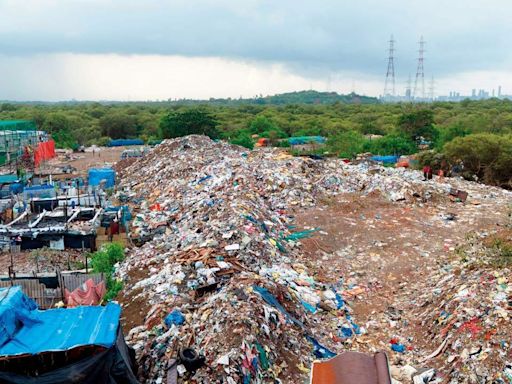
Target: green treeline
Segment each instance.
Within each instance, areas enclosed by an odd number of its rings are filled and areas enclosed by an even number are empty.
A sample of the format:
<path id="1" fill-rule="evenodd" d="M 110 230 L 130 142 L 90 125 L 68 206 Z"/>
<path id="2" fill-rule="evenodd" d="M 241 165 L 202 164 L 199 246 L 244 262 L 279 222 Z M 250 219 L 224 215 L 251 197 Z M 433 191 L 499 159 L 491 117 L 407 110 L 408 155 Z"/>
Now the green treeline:
<path id="1" fill-rule="evenodd" d="M 327 150 L 332 154 L 343 157 L 351 157 L 360 152 L 370 152 L 383 155 L 416 153 L 425 143 L 436 150 L 432 155 L 446 164 L 463 163 L 465 171 L 491 184 L 510 186 L 512 134 L 512 101 L 495 99 L 480 101 L 465 100 L 459 103 L 439 102 L 428 104 L 384 104 L 359 102 L 353 98 L 347 102 L 337 101 L 327 104 L 320 102 L 288 104 L 284 103 L 307 96 L 291 94 L 282 104 L 272 104 L 265 98 L 265 103 L 231 104 L 217 101 L 210 103 L 160 102 L 103 104 L 99 103 L 52 104 L 0 104 L 0 120 L 15 119 L 33 119 L 40 129 L 49 131 L 60 147 L 72 147 L 77 145 L 106 144 L 110 139 L 139 137 L 147 141 L 193 133 L 203 133 L 249 147 L 253 145 L 252 135 L 269 138 L 275 145 L 281 145 L 280 139 L 292 136 L 322 135 L 328 138 Z M 422 161 L 434 161 L 424 156 Z"/>

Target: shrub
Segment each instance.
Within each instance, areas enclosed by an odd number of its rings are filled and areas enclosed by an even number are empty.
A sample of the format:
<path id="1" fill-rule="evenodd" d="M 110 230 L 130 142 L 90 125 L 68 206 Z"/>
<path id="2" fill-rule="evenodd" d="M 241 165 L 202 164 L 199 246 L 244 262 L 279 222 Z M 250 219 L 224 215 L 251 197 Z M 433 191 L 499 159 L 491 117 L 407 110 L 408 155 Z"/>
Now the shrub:
<path id="1" fill-rule="evenodd" d="M 380 155 L 406 155 L 411 154 L 416 152 L 417 148 L 416 144 L 406 136 L 402 135 L 395 134 L 391 134 L 383 137 L 371 140 L 367 140 L 364 144 L 364 151 L 369 152 L 373 154 Z"/>
<path id="2" fill-rule="evenodd" d="M 417 155 L 418 165 L 419 169 L 423 168 L 423 166 L 427 165 L 431 166 L 434 171 L 442 169 L 447 176 L 450 170 L 448 162 L 444 153 L 439 152 L 435 150 L 430 150 L 421 152 Z"/>
<path id="3" fill-rule="evenodd" d="M 107 291 L 103 299 L 109 301 L 116 297 L 122 288 L 122 283 L 113 277 L 114 265 L 124 259 L 124 249 L 122 245 L 118 243 L 110 243 L 105 245 L 99 250 L 91 255 L 91 261 L 94 272 L 106 274 L 106 283 Z"/>
<path id="4" fill-rule="evenodd" d="M 250 128 L 251 133 L 260 135 L 261 137 L 264 132 L 268 132 L 273 130 L 277 130 L 278 128 L 271 120 L 266 117 L 262 115 L 258 115 L 253 119 L 249 125 L 249 130 Z"/>
<path id="5" fill-rule="evenodd" d="M 354 158 L 357 154 L 362 152 L 364 148 L 365 139 L 363 135 L 356 131 L 347 131 L 345 132 L 341 132 L 329 137 L 327 143 L 328 151 L 334 153 L 340 157 L 350 158 Z"/>
<path id="6" fill-rule="evenodd" d="M 467 179 L 475 175 L 481 180 L 488 184 L 495 185 L 503 187 L 512 188 L 512 135 L 507 135 L 503 136 L 489 133 L 482 133 L 480 134 L 473 134 L 463 137 L 458 137 L 446 144 L 443 148 L 443 152 L 452 164 L 462 163 L 464 167 L 463 174 Z"/>
<path id="7" fill-rule="evenodd" d="M 161 138 L 165 139 L 179 137 L 194 134 L 201 134 L 206 135 L 213 139 L 219 138 L 220 134 L 216 128 L 218 124 L 216 120 L 208 113 L 199 109 L 191 109 L 181 112 L 170 112 L 161 119 L 159 128 Z"/>
<path id="8" fill-rule="evenodd" d="M 238 132 L 237 136 L 230 141 L 231 144 L 239 145 L 249 149 L 252 150 L 254 147 L 254 141 L 251 136 L 249 132 L 245 130 L 242 130 Z"/>

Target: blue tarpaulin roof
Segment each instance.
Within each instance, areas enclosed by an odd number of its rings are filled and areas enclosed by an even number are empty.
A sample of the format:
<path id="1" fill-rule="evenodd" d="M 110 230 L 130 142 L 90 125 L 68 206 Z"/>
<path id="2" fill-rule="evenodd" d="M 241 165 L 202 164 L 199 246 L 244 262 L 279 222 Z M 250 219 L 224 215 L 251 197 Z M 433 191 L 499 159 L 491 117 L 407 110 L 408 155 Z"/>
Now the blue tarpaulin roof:
<path id="1" fill-rule="evenodd" d="M 19 176 L 15 175 L 7 174 L 9 175 L 0 175 L 0 184 L 9 183 L 13 183 L 17 181 Z"/>
<path id="2" fill-rule="evenodd" d="M 399 158 L 400 157 L 395 155 L 381 156 L 376 155 L 371 157 L 371 159 L 374 161 L 385 163 L 392 164 L 397 162 Z"/>
<path id="3" fill-rule="evenodd" d="M 296 137 L 291 137 L 287 139 L 290 145 L 303 145 L 309 143 L 315 142 L 321 144 L 325 143 L 326 142 L 326 138 L 321 136 L 300 136 Z"/>
<path id="4" fill-rule="evenodd" d="M 111 140 L 108 144 L 109 147 L 126 146 L 140 145 L 144 145 L 144 141 L 141 139 L 117 139 L 115 140 Z"/>
<path id="5" fill-rule="evenodd" d="M 105 180 L 105 187 L 110 188 L 114 187 L 115 183 L 115 171 L 111 168 L 90 168 L 88 174 L 88 181 L 90 186 L 96 186 L 100 184 L 102 180 Z"/>
<path id="6" fill-rule="evenodd" d="M 109 348 L 115 343 L 119 324 L 121 309 L 118 304 L 110 303 L 106 306 L 84 306 L 73 308 L 61 308 L 42 311 L 38 310 L 33 300 L 24 295 L 19 286 L 0 289 L 0 356 L 10 356 L 48 352 L 65 351 L 79 346 L 94 345 Z"/>
<path id="7" fill-rule="evenodd" d="M 48 190 L 52 190 L 55 188 L 51 185 L 47 184 L 40 184 L 42 185 L 37 185 L 25 187 L 25 191 L 35 191 Z"/>

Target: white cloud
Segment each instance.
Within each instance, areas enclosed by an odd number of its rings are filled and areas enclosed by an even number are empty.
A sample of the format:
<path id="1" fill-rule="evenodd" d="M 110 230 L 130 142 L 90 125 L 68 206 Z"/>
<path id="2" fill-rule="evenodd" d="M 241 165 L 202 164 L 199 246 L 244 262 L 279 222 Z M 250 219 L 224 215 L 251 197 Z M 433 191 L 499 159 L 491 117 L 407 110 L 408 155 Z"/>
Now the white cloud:
<path id="1" fill-rule="evenodd" d="M 325 87 L 325 83 L 316 79 L 309 79 L 290 73 L 282 64 L 259 64 L 247 61 L 238 61 L 219 58 L 190 58 L 179 56 L 139 55 L 126 55 L 46 54 L 44 55 L 0 58 L 0 70 L 4 75 L 0 80 L 0 99 L 31 100 L 149 100 L 175 98 L 243 97 L 252 97 L 258 94 L 271 94 L 286 91 L 308 89 L 310 86 L 317 89 Z"/>
<path id="2" fill-rule="evenodd" d="M 146 98 L 167 97 L 167 89 L 173 89 L 169 96 L 184 97 L 232 96 L 273 93 L 277 89 L 326 88 L 329 76 L 332 90 L 350 91 L 354 80 L 356 91 L 377 95 L 382 92 L 386 63 L 386 42 L 392 32 L 395 36 L 397 89 L 404 83 L 409 73 L 415 75 L 418 37 L 423 34 L 427 42 L 425 73 L 428 80 L 433 73 L 440 89 L 466 89 L 488 87 L 492 77 L 505 75 L 512 66 L 512 23 L 508 20 L 512 10 L 510 0 L 462 0 L 421 2 L 401 0 L 360 0 L 356 2 L 329 0 L 318 2 L 311 0 L 193 0 L 0 0 L 0 51 L 5 55 L 0 65 L 10 76 L 6 79 L 0 78 L 0 97 L 5 98 L 36 97 L 41 99 L 84 98 Z M 171 65 L 182 75 L 172 79 L 161 67 Z M 251 84 L 246 77 L 248 73 L 257 73 L 262 79 Z M 196 88 L 198 78 L 209 84 L 208 88 Z M 204 66 L 211 75 L 214 79 L 203 79 Z M 141 87 L 141 83 L 152 84 L 152 93 Z M 224 64 L 210 64 L 214 56 Z M 93 78 L 88 68 L 94 68 L 97 74 Z M 129 73 L 120 67 L 132 68 L 127 77 L 121 75 Z M 110 82 L 117 89 L 104 89 Z M 228 76 L 226 68 L 236 76 L 232 79 Z M 30 84 L 39 84 L 38 88 L 29 90 Z M 100 73 L 109 73 L 98 82 Z M 189 68 L 197 69 L 198 73 L 190 73 Z M 153 77 L 157 72 L 164 80 Z M 81 79 L 89 79 L 86 85 Z M 506 79 L 495 79 L 499 83 Z"/>

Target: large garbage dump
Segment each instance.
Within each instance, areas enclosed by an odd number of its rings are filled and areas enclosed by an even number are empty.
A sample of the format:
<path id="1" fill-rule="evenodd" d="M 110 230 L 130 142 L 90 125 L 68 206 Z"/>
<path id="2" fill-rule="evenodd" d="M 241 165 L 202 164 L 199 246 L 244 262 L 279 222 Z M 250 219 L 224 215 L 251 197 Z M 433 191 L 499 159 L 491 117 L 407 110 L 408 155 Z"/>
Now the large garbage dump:
<path id="1" fill-rule="evenodd" d="M 314 206 L 327 196 L 351 192 L 362 194 L 381 193 L 388 201 L 421 204 L 430 201 L 448 201 L 454 183 L 423 182 L 421 172 L 365 164 L 348 165 L 340 160 L 319 161 L 292 157 L 275 150 L 247 151 L 240 147 L 214 141 L 202 136 L 191 136 L 163 142 L 150 153 L 126 168 L 119 186 L 118 196 L 135 208 L 131 237 L 141 247 L 133 249 L 117 270 L 117 276 L 125 281 L 123 303 L 129 343 L 136 349 L 141 381 L 161 383 L 172 373 L 199 383 L 246 383 L 269 382 L 297 383 L 307 379 L 314 358 L 329 358 L 346 349 L 357 349 L 357 339 L 367 333 L 367 327 L 356 319 L 349 303 L 357 293 L 357 286 L 340 271 L 328 274 L 319 273 L 316 260 L 304 259 L 301 239 L 321 233 L 323 228 L 300 229 L 295 227 L 294 213 L 297 209 Z M 406 347 L 397 340 L 393 351 Z M 379 344 L 388 348 L 387 341 Z M 176 366 L 175 361 L 179 356 L 180 364 Z"/>

